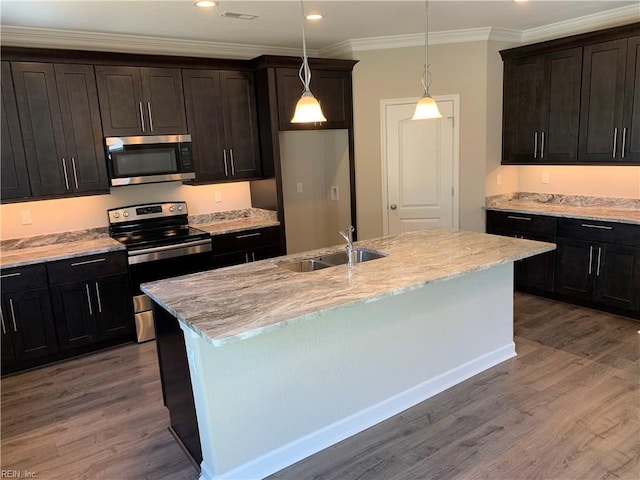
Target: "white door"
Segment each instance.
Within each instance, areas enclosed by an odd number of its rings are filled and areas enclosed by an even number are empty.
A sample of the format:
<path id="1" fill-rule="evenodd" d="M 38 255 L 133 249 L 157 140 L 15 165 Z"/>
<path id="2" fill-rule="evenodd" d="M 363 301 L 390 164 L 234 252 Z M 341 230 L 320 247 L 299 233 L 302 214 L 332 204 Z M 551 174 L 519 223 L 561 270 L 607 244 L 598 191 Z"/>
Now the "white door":
<path id="1" fill-rule="evenodd" d="M 442 119 L 411 120 L 417 99 L 386 100 L 381 101 L 382 117 L 383 225 L 385 235 L 417 230 L 432 226 L 458 228 L 457 157 L 457 128 L 455 120 L 458 103 L 458 95 L 436 98 Z"/>

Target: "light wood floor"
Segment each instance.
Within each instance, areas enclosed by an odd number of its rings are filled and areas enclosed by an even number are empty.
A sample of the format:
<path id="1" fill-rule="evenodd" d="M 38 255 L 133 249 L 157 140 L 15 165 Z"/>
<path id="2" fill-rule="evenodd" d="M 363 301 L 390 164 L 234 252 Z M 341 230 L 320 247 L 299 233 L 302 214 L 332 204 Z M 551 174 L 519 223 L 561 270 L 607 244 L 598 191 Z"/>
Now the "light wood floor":
<path id="1" fill-rule="evenodd" d="M 318 480 L 415 479 L 640 479 L 640 403 L 639 386 L 640 362 L 639 323 L 619 317 L 522 294 L 516 294 L 516 342 L 519 355 L 380 424 L 273 475 L 272 479 Z M 177 479 L 194 480 L 199 478 L 165 427 L 169 418 L 163 406 L 153 342 L 140 345 L 131 345 L 2 379 L 1 469 L 34 472 L 38 480 L 61 479 Z"/>

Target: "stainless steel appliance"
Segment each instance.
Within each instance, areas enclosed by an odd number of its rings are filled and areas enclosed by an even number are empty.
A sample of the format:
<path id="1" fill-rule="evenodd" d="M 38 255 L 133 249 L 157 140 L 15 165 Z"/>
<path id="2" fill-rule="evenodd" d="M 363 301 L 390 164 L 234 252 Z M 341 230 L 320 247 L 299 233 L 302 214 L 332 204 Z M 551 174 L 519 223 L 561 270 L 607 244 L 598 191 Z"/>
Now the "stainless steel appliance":
<path id="1" fill-rule="evenodd" d="M 110 137 L 105 138 L 109 174 L 112 186 L 194 179 L 195 175 L 192 154 L 191 135 L 163 135 L 159 136 Z"/>
<path id="2" fill-rule="evenodd" d="M 130 278 L 134 294 L 133 300 L 138 341 L 141 342 L 155 338 L 151 300 L 139 290 L 142 283 L 206 270 L 212 268 L 212 244 L 210 234 L 188 226 L 187 207 L 186 202 L 167 202 L 123 207 L 108 210 L 110 236 L 124 244 L 127 248 Z"/>

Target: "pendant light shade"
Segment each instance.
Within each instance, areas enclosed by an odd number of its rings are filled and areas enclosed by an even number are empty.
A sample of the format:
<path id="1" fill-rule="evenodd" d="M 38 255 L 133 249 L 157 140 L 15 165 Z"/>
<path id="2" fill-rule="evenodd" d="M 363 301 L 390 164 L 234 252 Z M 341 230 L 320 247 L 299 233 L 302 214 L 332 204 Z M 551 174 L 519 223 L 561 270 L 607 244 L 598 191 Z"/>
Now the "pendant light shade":
<path id="1" fill-rule="evenodd" d="M 422 81 L 424 92 L 417 104 L 412 120 L 433 119 L 442 118 L 436 102 L 429 93 L 429 88 L 431 81 L 431 76 L 430 67 L 428 59 L 428 0 L 425 0 L 425 58 L 424 71 Z"/>
<path id="2" fill-rule="evenodd" d="M 297 103 L 291 123 L 302 123 L 325 122 L 327 121 L 321 109 L 319 102 L 313 95 L 310 90 L 311 72 L 308 63 L 308 59 L 306 51 L 306 45 L 304 19 L 304 9 L 302 0 L 300 1 L 301 9 L 302 29 L 303 51 L 303 62 L 299 72 L 299 76 L 304 88 L 301 98 Z"/>

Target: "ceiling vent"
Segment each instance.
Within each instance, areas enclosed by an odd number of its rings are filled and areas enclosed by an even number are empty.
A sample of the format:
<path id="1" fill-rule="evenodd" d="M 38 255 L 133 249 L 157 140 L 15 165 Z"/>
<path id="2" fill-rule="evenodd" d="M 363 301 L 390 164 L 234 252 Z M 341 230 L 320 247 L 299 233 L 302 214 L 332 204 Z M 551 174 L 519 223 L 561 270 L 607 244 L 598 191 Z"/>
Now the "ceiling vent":
<path id="1" fill-rule="evenodd" d="M 232 12 L 225 12 L 221 14 L 221 17 L 231 18 L 235 19 L 246 20 L 252 20 L 258 17 L 257 15 L 248 14 L 244 13 Z"/>

